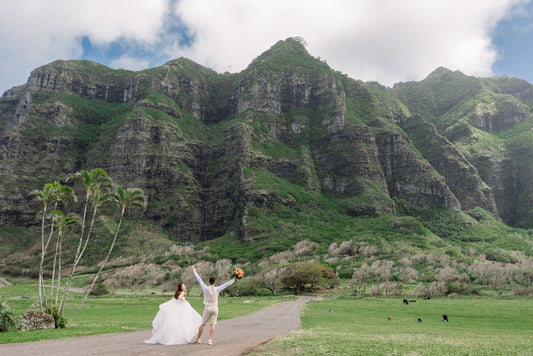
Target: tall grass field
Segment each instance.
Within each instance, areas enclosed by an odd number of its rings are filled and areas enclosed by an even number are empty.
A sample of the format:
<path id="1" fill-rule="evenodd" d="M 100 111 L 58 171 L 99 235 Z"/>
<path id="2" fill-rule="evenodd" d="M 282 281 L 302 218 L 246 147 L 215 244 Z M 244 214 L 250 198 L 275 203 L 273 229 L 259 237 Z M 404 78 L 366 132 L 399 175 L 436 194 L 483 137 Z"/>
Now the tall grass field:
<path id="1" fill-rule="evenodd" d="M 258 348 L 255 355 L 452 355 L 533 355 L 533 301 L 526 299 L 503 300 L 497 299 L 435 299 L 427 300 L 419 299 L 406 305 L 399 298 L 372 298 L 370 299 L 341 299 L 318 302 L 309 302 L 304 305 L 301 319 L 302 323 L 301 328 Z M 448 322 L 444 321 L 442 314 L 448 315 Z"/>

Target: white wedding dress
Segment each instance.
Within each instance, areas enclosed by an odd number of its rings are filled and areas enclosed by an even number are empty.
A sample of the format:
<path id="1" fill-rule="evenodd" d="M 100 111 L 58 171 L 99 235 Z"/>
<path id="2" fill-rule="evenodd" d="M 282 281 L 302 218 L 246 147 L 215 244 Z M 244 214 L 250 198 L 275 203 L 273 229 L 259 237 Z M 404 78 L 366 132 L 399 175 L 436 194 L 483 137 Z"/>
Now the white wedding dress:
<path id="1" fill-rule="evenodd" d="M 178 300 L 173 297 L 171 300 L 160 305 L 159 310 L 152 323 L 153 328 L 152 332 L 152 336 L 149 340 L 145 340 L 145 343 L 170 345 L 185 344 L 189 343 L 195 340 L 198 334 L 198 329 L 201 323 L 201 317 L 187 301 Z"/>

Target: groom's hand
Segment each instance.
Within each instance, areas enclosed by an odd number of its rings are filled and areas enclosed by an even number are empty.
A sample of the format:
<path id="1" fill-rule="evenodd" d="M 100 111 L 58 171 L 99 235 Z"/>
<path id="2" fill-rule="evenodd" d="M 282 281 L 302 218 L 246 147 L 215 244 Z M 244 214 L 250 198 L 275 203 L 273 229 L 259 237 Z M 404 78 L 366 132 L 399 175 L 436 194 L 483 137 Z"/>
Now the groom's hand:
<path id="1" fill-rule="evenodd" d="M 193 272 L 194 271 L 196 271 L 196 269 L 194 265 L 192 267 Z"/>

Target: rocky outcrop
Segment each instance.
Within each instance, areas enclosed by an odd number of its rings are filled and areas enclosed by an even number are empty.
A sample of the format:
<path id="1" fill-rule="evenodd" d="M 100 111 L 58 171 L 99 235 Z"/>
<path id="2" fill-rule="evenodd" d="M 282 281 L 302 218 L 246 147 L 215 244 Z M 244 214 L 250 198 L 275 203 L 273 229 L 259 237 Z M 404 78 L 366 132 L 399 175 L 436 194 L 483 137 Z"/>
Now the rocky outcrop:
<path id="1" fill-rule="evenodd" d="M 400 133 L 389 133 L 385 132 L 377 137 L 377 142 L 380 152 L 380 162 L 386 178 L 390 195 L 406 201 L 411 205 L 424 208 L 438 207 L 460 209 L 460 204 L 441 176 L 437 174 L 430 164 L 412 150 L 408 138 Z"/>
<path id="2" fill-rule="evenodd" d="M 430 132 L 422 133 L 422 125 L 403 126 L 415 143 L 417 147 L 439 172 L 446 177 L 446 182 L 461 202 L 464 211 L 475 206 L 483 207 L 510 225 L 533 226 L 533 220 L 528 212 L 529 198 L 533 193 L 531 163 L 533 145 L 530 138 L 531 105 L 533 105 L 533 85 L 522 80 L 508 77 L 480 78 L 469 77 L 459 72 L 453 72 L 440 68 L 420 82 L 402 83 L 394 86 L 394 92 L 399 96 L 412 112 L 420 113 L 423 118 L 420 122 L 427 120 L 433 122 L 439 135 L 445 136 L 449 143 L 440 139 L 434 140 L 432 145 L 422 145 L 430 141 L 427 137 L 436 136 Z M 451 148 L 460 154 L 454 154 L 452 160 L 443 158 L 449 154 Z M 441 98 L 450 105 L 443 105 L 435 98 Z M 415 139 L 413 133 L 419 131 L 419 139 Z M 524 129 L 517 129 L 521 125 Z"/>
<path id="3" fill-rule="evenodd" d="M 21 331 L 39 330 L 50 329 L 55 329 L 55 322 L 53 316 L 49 314 L 42 312 L 33 311 L 29 311 L 22 314 L 18 317 L 19 329 Z"/>
<path id="4" fill-rule="evenodd" d="M 161 103 L 155 103 L 144 100 L 140 100 L 137 104 L 137 105 L 151 109 L 153 109 L 161 111 L 166 114 L 176 119 L 178 119 L 181 117 L 177 109 L 173 108 L 172 106 Z"/>
<path id="5" fill-rule="evenodd" d="M 528 111 L 520 101 L 510 96 L 504 96 L 502 97 L 494 98 L 494 101 L 487 105 L 488 103 L 478 102 L 474 110 L 468 117 L 468 122 L 473 126 L 487 132 L 499 132 L 513 127 L 526 119 L 529 115 Z"/>
<path id="6" fill-rule="evenodd" d="M 35 69 L 30 76 L 27 84 L 31 91 L 46 90 L 58 92 L 63 92 L 74 93 L 84 98 L 103 100 L 107 102 L 126 102 L 135 100 L 138 96 L 140 80 L 134 76 L 132 72 L 122 71 L 115 71 L 102 65 L 89 61 L 67 61 L 59 60 L 48 65 Z"/>
<path id="7" fill-rule="evenodd" d="M 235 92 L 237 104 L 236 115 L 240 115 L 250 109 L 269 114 L 277 115 L 288 112 L 295 108 L 305 108 L 312 110 L 335 107 L 343 107 L 342 97 L 343 91 L 340 98 L 336 97 L 337 93 L 336 89 L 337 83 L 334 77 L 329 73 L 319 73 L 313 74 L 293 72 L 281 73 L 259 70 L 253 70 L 248 72 L 244 80 L 240 83 Z"/>
<path id="8" fill-rule="evenodd" d="M 467 98 L 471 97 L 484 87 L 477 78 L 467 76 L 458 71 L 451 71 L 445 68 L 440 67 L 435 70 L 426 77 L 423 81 L 417 82 L 398 83 L 394 85 L 393 90 L 402 102 L 406 103 L 412 112 L 421 114 L 427 120 L 436 123 L 438 127 L 439 118 L 451 110 L 457 105 Z"/>
<path id="9" fill-rule="evenodd" d="M 453 144 L 439 134 L 434 125 L 426 121 L 420 115 L 415 115 L 411 117 L 396 116 L 395 120 L 408 135 L 416 147 L 434 168 L 444 177 L 445 183 L 448 186 L 460 203 L 461 208 L 467 211 L 477 206 L 481 207 L 490 212 L 497 217 L 498 211 L 492 189 L 482 180 L 478 171 L 456 148 Z"/>
<path id="10" fill-rule="evenodd" d="M 376 139 L 371 131 L 367 127 L 353 126 L 335 135 L 326 135 L 322 137 L 313 144 L 313 154 L 317 171 L 322 180 L 322 190 L 334 193 L 340 196 L 351 196 L 359 194 L 364 190 L 364 186 L 359 179 L 371 181 L 383 190 L 387 192 L 387 185 L 383 171 L 379 169 L 378 146 Z"/>

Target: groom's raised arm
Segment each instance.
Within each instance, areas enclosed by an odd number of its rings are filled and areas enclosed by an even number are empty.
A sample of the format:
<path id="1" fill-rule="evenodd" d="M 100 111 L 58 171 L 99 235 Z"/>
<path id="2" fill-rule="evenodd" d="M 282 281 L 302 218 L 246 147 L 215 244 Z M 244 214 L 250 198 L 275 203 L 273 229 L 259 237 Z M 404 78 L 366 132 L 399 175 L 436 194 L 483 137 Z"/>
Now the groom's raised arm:
<path id="1" fill-rule="evenodd" d="M 225 289 L 226 288 L 230 286 L 235 283 L 236 279 L 234 278 L 223 284 L 217 287 L 216 288 L 219 293 Z"/>
<path id="2" fill-rule="evenodd" d="M 203 291 L 204 290 L 207 288 L 207 287 L 199 275 L 196 271 L 196 269 L 194 265 L 192 267 L 193 273 L 199 284 Z"/>

